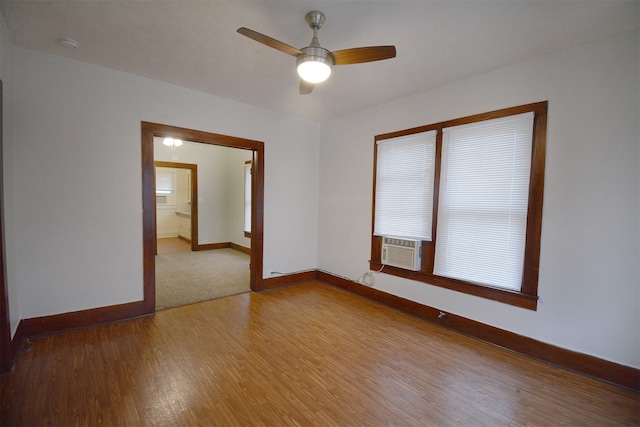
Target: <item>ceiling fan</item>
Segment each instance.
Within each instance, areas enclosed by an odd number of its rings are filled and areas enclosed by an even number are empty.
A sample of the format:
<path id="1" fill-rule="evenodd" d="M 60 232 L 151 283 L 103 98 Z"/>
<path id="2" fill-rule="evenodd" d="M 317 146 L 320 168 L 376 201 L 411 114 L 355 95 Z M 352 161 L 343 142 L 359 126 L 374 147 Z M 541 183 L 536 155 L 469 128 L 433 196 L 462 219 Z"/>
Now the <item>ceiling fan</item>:
<path id="1" fill-rule="evenodd" d="M 396 54 L 395 46 L 375 46 L 346 49 L 332 52 L 320 46 L 317 36 L 317 32 L 322 26 L 325 20 L 324 13 L 317 11 L 311 11 L 306 16 L 306 20 L 313 31 L 313 37 L 309 46 L 299 49 L 250 29 L 243 27 L 239 28 L 237 32 L 256 41 L 293 56 L 297 58 L 297 70 L 300 77 L 300 94 L 307 94 L 311 93 L 315 85 L 324 81 L 330 76 L 332 66 L 362 63 L 394 58 Z"/>

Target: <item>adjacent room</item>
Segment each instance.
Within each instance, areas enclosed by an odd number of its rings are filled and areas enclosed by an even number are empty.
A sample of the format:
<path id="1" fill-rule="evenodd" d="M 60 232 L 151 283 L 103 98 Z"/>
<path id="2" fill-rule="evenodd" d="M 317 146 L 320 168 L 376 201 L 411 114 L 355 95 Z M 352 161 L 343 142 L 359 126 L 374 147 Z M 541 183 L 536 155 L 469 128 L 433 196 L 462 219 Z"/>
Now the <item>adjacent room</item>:
<path id="1" fill-rule="evenodd" d="M 640 3 L 636 0 L 552 1 L 401 1 L 389 0 L 79 1 L 3 0 L 0 4 L 1 156 L 0 425 L 640 425 Z M 186 289 L 221 281 L 234 286 L 232 291 L 191 300 Z M 239 274 L 224 272 L 210 253 L 235 255 Z M 166 296 L 161 289 L 167 278 L 175 287 Z"/>
<path id="2" fill-rule="evenodd" d="M 164 309 L 250 291 L 249 270 L 250 266 L 251 200 L 251 151 L 169 138 L 154 138 L 156 244 L 155 271 L 156 310 Z"/>

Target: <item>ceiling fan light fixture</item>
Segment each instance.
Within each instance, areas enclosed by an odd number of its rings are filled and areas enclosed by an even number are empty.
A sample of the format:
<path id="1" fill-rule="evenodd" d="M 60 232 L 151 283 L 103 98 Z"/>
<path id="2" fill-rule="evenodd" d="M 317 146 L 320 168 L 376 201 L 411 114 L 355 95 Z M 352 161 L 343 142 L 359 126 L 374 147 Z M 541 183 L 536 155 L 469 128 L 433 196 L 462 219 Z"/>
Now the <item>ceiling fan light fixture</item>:
<path id="1" fill-rule="evenodd" d="M 331 73 L 331 67 L 327 64 L 323 62 L 312 59 L 306 61 L 302 61 L 298 64 L 297 71 L 299 76 L 304 80 L 310 83 L 320 83 L 328 79 Z"/>
<path id="2" fill-rule="evenodd" d="M 328 79 L 331 73 L 334 62 L 332 54 L 324 48 L 313 46 L 301 49 L 304 53 L 303 55 L 299 55 L 297 59 L 297 70 L 299 77 L 310 83 L 320 83 Z"/>
<path id="3" fill-rule="evenodd" d="M 333 65 L 356 64 L 394 58 L 396 54 L 395 46 L 371 46 L 347 49 L 332 52 L 320 46 L 317 35 L 325 20 L 324 14 L 319 11 L 311 11 L 306 16 L 306 20 L 313 32 L 313 37 L 309 46 L 299 49 L 265 35 L 244 27 L 237 28 L 237 32 L 267 46 L 292 56 L 296 57 L 297 72 L 300 78 L 300 95 L 311 94 L 315 84 L 321 83 L 330 77 Z"/>

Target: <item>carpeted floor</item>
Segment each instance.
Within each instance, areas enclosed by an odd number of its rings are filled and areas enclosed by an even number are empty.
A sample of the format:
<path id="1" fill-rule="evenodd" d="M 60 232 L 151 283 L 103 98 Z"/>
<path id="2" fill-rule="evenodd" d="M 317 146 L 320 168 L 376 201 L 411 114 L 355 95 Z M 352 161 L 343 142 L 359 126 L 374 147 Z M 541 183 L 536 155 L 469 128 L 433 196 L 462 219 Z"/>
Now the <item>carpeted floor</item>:
<path id="1" fill-rule="evenodd" d="M 166 254 L 182 252 L 191 252 L 191 242 L 178 237 L 173 237 L 169 238 L 157 238 L 157 254 Z"/>
<path id="2" fill-rule="evenodd" d="M 249 269 L 250 255 L 231 249 L 218 249 L 216 250 L 162 254 L 156 256 L 156 310 L 160 310 L 241 293 L 250 291 Z"/>

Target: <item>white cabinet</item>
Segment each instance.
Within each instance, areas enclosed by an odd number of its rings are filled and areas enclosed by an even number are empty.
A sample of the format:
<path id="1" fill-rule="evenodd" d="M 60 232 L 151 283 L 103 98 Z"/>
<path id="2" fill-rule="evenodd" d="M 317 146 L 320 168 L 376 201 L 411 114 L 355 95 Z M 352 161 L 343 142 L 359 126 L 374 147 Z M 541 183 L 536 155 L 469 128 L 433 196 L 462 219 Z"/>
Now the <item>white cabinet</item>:
<path id="1" fill-rule="evenodd" d="M 178 236 L 186 240 L 191 241 L 191 214 L 187 212 L 175 212 L 178 217 Z"/>

